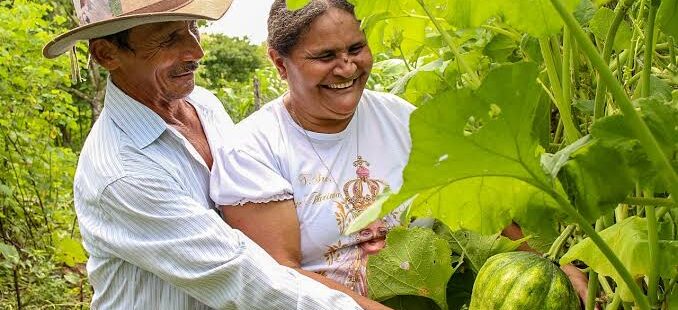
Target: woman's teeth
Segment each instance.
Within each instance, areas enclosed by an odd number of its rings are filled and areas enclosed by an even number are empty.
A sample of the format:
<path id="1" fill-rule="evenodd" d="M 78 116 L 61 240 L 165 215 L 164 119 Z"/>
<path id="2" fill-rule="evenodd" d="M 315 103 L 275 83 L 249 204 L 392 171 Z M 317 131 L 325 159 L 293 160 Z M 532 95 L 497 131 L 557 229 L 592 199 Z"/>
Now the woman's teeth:
<path id="1" fill-rule="evenodd" d="M 333 89 L 341 89 L 351 87 L 354 82 L 354 80 L 351 80 L 344 83 L 332 84 L 328 84 L 327 87 Z"/>

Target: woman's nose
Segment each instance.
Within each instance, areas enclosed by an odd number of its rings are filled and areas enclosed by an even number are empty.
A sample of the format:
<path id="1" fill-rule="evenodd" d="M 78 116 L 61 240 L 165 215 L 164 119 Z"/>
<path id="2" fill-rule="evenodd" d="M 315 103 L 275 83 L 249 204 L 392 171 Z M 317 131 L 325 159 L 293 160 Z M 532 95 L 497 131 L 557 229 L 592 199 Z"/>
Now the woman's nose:
<path id="1" fill-rule="evenodd" d="M 353 60 L 347 55 L 343 55 L 343 56 L 339 58 L 333 72 L 336 75 L 345 78 L 354 78 L 357 70 L 357 66 Z"/>

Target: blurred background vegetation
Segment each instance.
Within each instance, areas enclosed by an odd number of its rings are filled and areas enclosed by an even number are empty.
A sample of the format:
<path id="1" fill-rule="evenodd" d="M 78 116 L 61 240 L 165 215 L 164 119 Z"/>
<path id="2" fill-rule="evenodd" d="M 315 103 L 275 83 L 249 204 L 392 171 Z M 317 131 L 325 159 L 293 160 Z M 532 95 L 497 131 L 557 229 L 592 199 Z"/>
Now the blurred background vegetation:
<path id="1" fill-rule="evenodd" d="M 71 60 L 67 54 L 51 61 L 42 57 L 41 49 L 50 39 L 77 24 L 71 0 L 35 1 L 0 1 L 0 18 L 3 24 L 0 31 L 0 156 L 0 309 L 87 309 L 92 291 L 87 281 L 85 269 L 86 255 L 81 245 L 76 216 L 73 207 L 72 181 L 79 152 L 90 129 L 103 107 L 106 73 L 88 59 L 85 42 L 77 45 L 78 78 L 75 82 L 72 78 Z M 231 38 L 216 34 L 202 35 L 205 56 L 197 76 L 197 84 L 208 88 L 220 98 L 229 114 L 237 122 L 283 92 L 286 86 L 268 60 L 265 46 L 252 45 L 246 38 Z"/>

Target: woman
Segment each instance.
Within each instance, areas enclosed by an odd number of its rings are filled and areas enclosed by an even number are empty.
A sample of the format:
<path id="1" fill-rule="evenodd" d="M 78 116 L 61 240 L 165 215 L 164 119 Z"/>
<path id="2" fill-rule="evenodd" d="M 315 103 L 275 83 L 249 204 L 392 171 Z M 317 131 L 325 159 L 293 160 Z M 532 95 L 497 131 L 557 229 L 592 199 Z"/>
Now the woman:
<path id="1" fill-rule="evenodd" d="M 367 254 L 375 253 L 384 246 L 384 238 L 387 231 L 398 224 L 399 214 L 391 214 L 358 233 L 347 236 L 342 235 L 355 217 L 372 204 L 377 195 L 389 188 L 398 189 L 402 183 L 402 170 L 406 164 L 411 144 L 408 130 L 409 116 L 415 107 L 396 96 L 364 90 L 372 65 L 372 55 L 350 4 L 343 0 L 314 0 L 301 10 L 293 12 L 286 10 L 285 0 L 275 0 L 268 20 L 269 40 L 269 55 L 283 79 L 288 82 L 289 92 L 269 103 L 237 126 L 234 144 L 216 154 L 211 183 L 211 198 L 222 207 L 224 219 L 232 226 L 241 230 L 268 251 L 276 260 L 334 288 L 349 293 L 365 308 L 379 305 L 363 297 L 367 294 L 365 274 Z"/>

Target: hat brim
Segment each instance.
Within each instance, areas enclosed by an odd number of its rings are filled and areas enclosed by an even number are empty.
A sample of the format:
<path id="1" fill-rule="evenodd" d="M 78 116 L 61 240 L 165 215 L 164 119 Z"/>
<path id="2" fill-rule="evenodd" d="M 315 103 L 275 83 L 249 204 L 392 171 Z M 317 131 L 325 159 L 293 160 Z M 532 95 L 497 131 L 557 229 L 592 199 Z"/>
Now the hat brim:
<path id="1" fill-rule="evenodd" d="M 86 40 L 103 37 L 141 25 L 151 23 L 175 21 L 204 19 L 207 20 L 218 20 L 226 13 L 233 0 L 193 0 L 193 1 L 177 10 L 170 12 L 163 12 L 125 15 L 93 23 L 78 27 L 58 36 L 44 46 L 43 51 L 43 55 L 47 58 L 54 58 L 70 50 L 75 43 L 80 40 Z"/>

